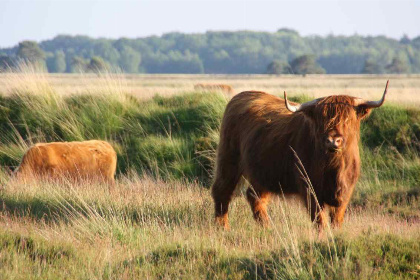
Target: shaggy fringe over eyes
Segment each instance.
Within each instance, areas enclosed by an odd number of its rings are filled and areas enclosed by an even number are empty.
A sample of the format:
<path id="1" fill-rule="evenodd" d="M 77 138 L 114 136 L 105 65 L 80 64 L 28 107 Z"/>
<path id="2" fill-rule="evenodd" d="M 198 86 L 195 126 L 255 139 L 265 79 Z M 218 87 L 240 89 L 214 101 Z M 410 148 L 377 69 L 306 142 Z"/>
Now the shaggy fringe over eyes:
<path id="1" fill-rule="evenodd" d="M 322 100 L 316 105 L 315 110 L 317 111 L 316 116 L 322 116 L 320 120 L 323 124 L 325 132 L 338 126 L 344 125 L 345 126 L 352 125 L 352 120 L 355 119 L 356 115 L 353 104 L 353 98 L 346 96 L 329 96 Z"/>

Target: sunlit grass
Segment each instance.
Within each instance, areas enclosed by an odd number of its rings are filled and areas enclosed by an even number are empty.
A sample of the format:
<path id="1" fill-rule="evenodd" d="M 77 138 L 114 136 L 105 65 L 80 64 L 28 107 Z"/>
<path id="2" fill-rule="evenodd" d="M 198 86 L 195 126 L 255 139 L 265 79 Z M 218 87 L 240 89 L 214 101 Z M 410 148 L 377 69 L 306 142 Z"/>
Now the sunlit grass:
<path id="1" fill-rule="evenodd" d="M 105 186 L 88 182 L 81 185 L 72 185 L 68 182 L 17 183 L 10 179 L 1 192 L 2 208 L 0 219 L 3 263 L 7 265 L 1 267 L 2 275 L 18 273 L 25 265 L 41 272 L 40 277 L 48 275 L 52 278 L 61 275 L 58 270 L 42 268 L 48 264 L 56 268 L 60 267 L 76 278 L 90 277 L 101 278 L 107 272 L 111 278 L 118 277 L 122 270 L 132 276 L 159 277 L 193 276 L 214 278 L 229 274 L 234 278 L 242 277 L 254 279 L 257 275 L 262 278 L 279 277 L 308 279 L 319 276 L 330 278 L 340 277 L 351 279 L 359 274 L 353 270 L 358 255 L 366 254 L 365 250 L 375 250 L 391 242 L 388 246 L 394 246 L 395 241 L 416 250 L 420 239 L 420 224 L 408 222 L 396 216 L 380 214 L 370 211 L 350 211 L 342 229 L 333 230 L 326 236 L 320 238 L 316 229 L 312 224 L 302 204 L 297 200 L 274 199 L 269 209 L 272 225 L 268 228 L 261 228 L 253 221 L 251 212 L 244 197 L 235 198 L 231 211 L 231 231 L 226 232 L 213 226 L 212 203 L 209 192 L 198 185 L 157 181 L 149 178 L 141 179 L 136 176 L 119 180 L 115 189 L 110 190 Z M 404 251 L 378 265 L 386 269 L 403 254 L 413 254 L 410 258 L 418 258 L 419 251 Z M 375 272 L 375 265 L 359 262 L 367 276 Z M 416 272 L 415 259 L 407 259 L 404 265 Z M 402 275 L 403 269 L 398 267 L 392 270 L 382 272 L 391 275 Z M 361 252 L 352 250 L 366 243 L 367 247 Z M 378 243 L 369 244 L 370 240 L 382 240 Z M 15 266 L 8 265 L 17 262 L 21 265 Z M 127 261 L 127 267 L 120 265 Z M 390 239 L 383 240 L 387 234 Z"/>

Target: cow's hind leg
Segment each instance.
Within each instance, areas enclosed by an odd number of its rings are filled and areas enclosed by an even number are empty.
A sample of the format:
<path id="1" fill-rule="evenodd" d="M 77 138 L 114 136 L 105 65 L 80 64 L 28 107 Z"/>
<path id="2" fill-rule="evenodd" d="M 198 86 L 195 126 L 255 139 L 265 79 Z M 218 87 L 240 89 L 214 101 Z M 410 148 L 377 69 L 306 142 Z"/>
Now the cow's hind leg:
<path id="1" fill-rule="evenodd" d="M 264 192 L 256 191 L 251 187 L 249 187 L 246 194 L 247 195 L 247 199 L 251 207 L 254 217 L 254 219 L 262 225 L 264 226 L 268 226 L 269 221 L 269 217 L 267 213 L 267 204 L 269 201 L 271 194 L 268 192 Z"/>
<path id="2" fill-rule="evenodd" d="M 233 165 L 225 164 L 219 164 L 217 168 L 215 181 L 212 187 L 212 196 L 214 201 L 215 209 L 215 219 L 217 224 L 224 227 L 225 229 L 229 229 L 228 214 L 228 210 L 229 204 L 233 196 L 236 186 L 237 185 L 241 175 L 239 170 L 237 166 Z"/>

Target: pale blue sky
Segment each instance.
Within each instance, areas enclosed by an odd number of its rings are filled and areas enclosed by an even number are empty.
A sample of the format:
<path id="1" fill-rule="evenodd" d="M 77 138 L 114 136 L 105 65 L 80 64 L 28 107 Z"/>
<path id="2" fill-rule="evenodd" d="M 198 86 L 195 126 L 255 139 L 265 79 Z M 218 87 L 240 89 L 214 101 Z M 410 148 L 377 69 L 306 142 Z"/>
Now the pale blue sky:
<path id="1" fill-rule="evenodd" d="M 23 40 L 34 40 L 39 41 L 52 38 L 59 34 L 82 35 L 111 38 L 128 37 L 133 38 L 161 34 L 173 31 L 192 33 L 203 32 L 210 30 L 242 30 L 275 31 L 280 28 L 285 27 L 296 29 L 303 35 L 326 35 L 330 34 L 351 35 L 356 33 L 362 35 L 385 35 L 390 37 L 399 38 L 405 33 L 410 37 L 420 36 L 420 0 L 366 1 L 350 1 L 340 0 L 318 1 L 303 0 L 287 1 L 254 1 L 228 0 L 164 1 L 160 0 L 116 1 L 107 0 L 97 1 L 90 0 L 82 1 L 55 0 L 43 1 L 0 0 L 0 47 L 10 47 Z"/>

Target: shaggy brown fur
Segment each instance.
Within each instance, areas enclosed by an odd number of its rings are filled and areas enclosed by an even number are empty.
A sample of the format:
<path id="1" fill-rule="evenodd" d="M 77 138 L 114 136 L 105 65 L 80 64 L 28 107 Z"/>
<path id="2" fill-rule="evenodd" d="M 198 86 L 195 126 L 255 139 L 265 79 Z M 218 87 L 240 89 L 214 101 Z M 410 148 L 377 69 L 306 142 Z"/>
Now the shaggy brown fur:
<path id="1" fill-rule="evenodd" d="M 237 94 L 228 104 L 222 121 L 220 141 L 217 153 L 216 175 L 212 190 L 215 207 L 216 222 L 228 229 L 228 207 L 238 181 L 243 176 L 251 185 L 247 192 L 247 197 L 256 220 L 264 224 L 268 222 L 266 207 L 271 195 L 282 193 L 288 194 L 297 193 L 309 204 L 312 220 L 316 220 L 322 227 L 326 223 L 324 210 L 327 206 L 331 208 L 330 212 L 332 224 L 341 225 L 345 211 L 350 199 L 356 182 L 359 176 L 360 164 L 358 141 L 361 119 L 368 115 L 370 110 L 365 107 L 355 107 L 355 98 L 348 96 L 331 96 L 321 99 L 313 105 L 294 113 L 286 109 L 284 100 L 264 92 L 250 91 Z M 314 197 L 308 194 L 308 187 L 296 166 L 297 162 L 293 149 L 297 153 L 311 181 L 321 209 L 317 209 Z M 325 148 L 325 139 L 336 136 L 344 139 L 340 148 L 331 152 Z"/>
<path id="2" fill-rule="evenodd" d="M 110 144 L 106 142 L 97 140 L 80 142 L 65 142 L 39 143 L 31 147 L 25 154 L 20 165 L 16 171 L 17 178 L 22 179 L 31 179 L 39 177 L 57 179 L 63 177 L 76 181 L 87 179 L 91 179 L 103 181 L 113 185 L 117 160 L 116 153 Z"/>
<path id="3" fill-rule="evenodd" d="M 226 93 L 233 93 L 233 89 L 230 85 L 222 84 L 197 84 L 193 86 L 195 90 L 206 91 L 222 91 Z"/>

